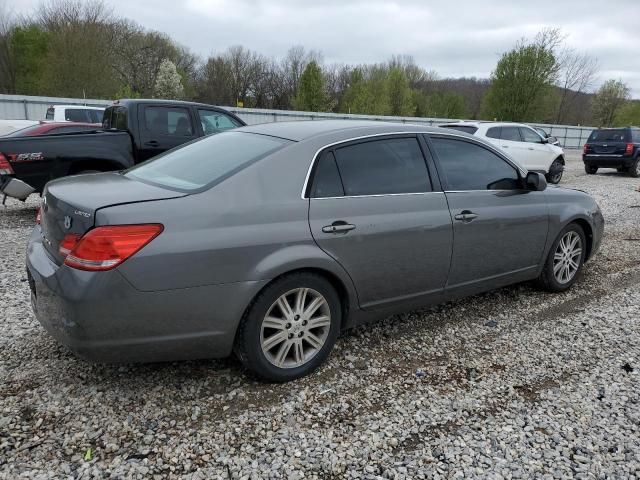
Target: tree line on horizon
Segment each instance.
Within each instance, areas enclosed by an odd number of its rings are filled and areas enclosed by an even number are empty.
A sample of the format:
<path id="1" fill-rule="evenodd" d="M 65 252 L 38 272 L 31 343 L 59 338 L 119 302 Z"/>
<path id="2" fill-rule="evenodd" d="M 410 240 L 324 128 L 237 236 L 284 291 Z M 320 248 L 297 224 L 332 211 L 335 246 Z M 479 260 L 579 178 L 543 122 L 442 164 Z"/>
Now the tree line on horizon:
<path id="1" fill-rule="evenodd" d="M 161 32 L 147 30 L 131 20 L 117 17 L 103 0 L 52 0 L 42 4 L 26 17 L 14 17 L 0 7 L 0 93 L 83 98 L 163 98 L 192 100 L 218 105 L 325 112 L 445 118 L 460 118 L 604 126 L 640 124 L 640 101 L 630 99 L 629 89 L 621 80 L 609 79 L 593 92 L 598 70 L 597 59 L 564 46 L 564 37 L 559 29 L 545 29 L 532 39 L 523 39 L 502 54 L 489 78 L 441 78 L 436 72 L 419 66 L 410 56 L 394 55 L 387 62 L 354 65 L 325 63 L 320 52 L 293 45 L 283 58 L 268 57 L 239 45 L 202 59 Z"/>

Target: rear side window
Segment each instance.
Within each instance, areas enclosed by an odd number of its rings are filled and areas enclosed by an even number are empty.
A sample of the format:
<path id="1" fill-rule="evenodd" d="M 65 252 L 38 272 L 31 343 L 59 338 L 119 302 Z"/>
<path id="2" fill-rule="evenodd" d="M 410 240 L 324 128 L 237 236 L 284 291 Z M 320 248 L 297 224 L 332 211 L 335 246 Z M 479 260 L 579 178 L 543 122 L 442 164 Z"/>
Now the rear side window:
<path id="1" fill-rule="evenodd" d="M 518 127 L 501 127 L 501 139 L 509 141 L 518 141 L 518 142 L 522 141 L 519 131 Z"/>
<path id="2" fill-rule="evenodd" d="M 632 141 L 635 143 L 640 143 L 640 130 L 632 130 Z"/>
<path id="3" fill-rule="evenodd" d="M 80 122 L 91 123 L 88 115 L 87 110 L 81 109 L 65 109 L 65 121 Z"/>
<path id="4" fill-rule="evenodd" d="M 104 118 L 102 122 L 103 128 L 110 129 L 127 130 L 128 125 L 127 116 L 127 108 L 123 106 L 118 106 L 116 107 L 109 107 L 106 111 L 105 109 Z"/>
<path id="5" fill-rule="evenodd" d="M 342 183 L 333 152 L 326 152 L 319 158 L 315 173 L 311 196 L 315 198 L 323 198 L 344 196 L 344 191 Z"/>
<path id="6" fill-rule="evenodd" d="M 144 108 L 144 116 L 145 128 L 150 132 L 157 135 L 165 135 L 181 137 L 186 137 L 193 136 L 193 128 L 188 109 L 176 107 L 160 107 L 148 106 Z"/>
<path id="7" fill-rule="evenodd" d="M 478 128 L 473 126 L 467 125 L 443 125 L 440 127 L 455 130 L 470 134 L 474 134 L 478 129 Z"/>
<path id="8" fill-rule="evenodd" d="M 335 149 L 335 156 L 337 165 L 344 188 L 345 195 L 350 196 L 388 194 L 416 193 L 432 191 L 424 157 L 416 138 L 394 138 L 364 142 Z"/>
<path id="9" fill-rule="evenodd" d="M 594 130 L 589 137 L 588 142 L 626 142 L 630 141 L 629 134 L 629 130 L 625 129 L 605 129 L 601 130 Z"/>
<path id="10" fill-rule="evenodd" d="M 251 164 L 292 142 L 274 137 L 243 132 L 228 131 L 215 135 L 208 136 L 188 144 L 178 149 L 169 151 L 126 171 L 125 176 L 163 187 L 185 192 L 192 192 L 202 190 L 220 182 Z"/>
<path id="11" fill-rule="evenodd" d="M 501 137 L 501 127 L 492 127 L 487 130 L 486 136 L 490 138 L 500 139 Z"/>
<path id="12" fill-rule="evenodd" d="M 439 161 L 440 168 L 444 178 L 447 190 L 452 191 L 487 190 L 510 190 L 520 188 L 520 178 L 516 169 L 497 155 L 482 146 L 460 140 L 441 138 L 432 138 L 432 142 L 435 148 Z"/>

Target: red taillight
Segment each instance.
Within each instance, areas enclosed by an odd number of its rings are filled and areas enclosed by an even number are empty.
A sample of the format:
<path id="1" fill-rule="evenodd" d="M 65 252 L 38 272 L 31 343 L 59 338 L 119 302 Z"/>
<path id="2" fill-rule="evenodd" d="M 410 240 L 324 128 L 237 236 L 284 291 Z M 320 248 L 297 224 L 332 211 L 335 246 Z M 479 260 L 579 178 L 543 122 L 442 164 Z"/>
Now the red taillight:
<path id="1" fill-rule="evenodd" d="M 36 215 L 35 220 L 37 225 L 40 225 L 41 223 L 41 207 L 38 207 L 36 213 Z"/>
<path id="2" fill-rule="evenodd" d="M 583 147 L 583 153 L 586 154 L 587 154 L 590 148 L 590 145 L 589 144 L 585 144 Z"/>
<path id="3" fill-rule="evenodd" d="M 79 239 L 65 259 L 65 264 L 71 267 L 83 270 L 97 271 L 113 269 L 144 247 L 163 231 L 163 226 L 159 224 L 143 224 L 141 225 L 128 225 L 102 226 L 91 230 Z"/>
<path id="4" fill-rule="evenodd" d="M 625 151 L 625 155 L 632 155 L 634 147 L 634 144 L 632 143 L 627 143 L 626 146 Z"/>
<path id="5" fill-rule="evenodd" d="M 67 257 L 76 246 L 81 237 L 80 235 L 76 234 L 66 234 L 59 246 L 59 252 L 62 257 Z"/>
<path id="6" fill-rule="evenodd" d="M 0 154 L 0 174 L 6 174 L 10 175 L 14 173 L 14 172 L 11 165 L 5 156 L 1 153 Z"/>

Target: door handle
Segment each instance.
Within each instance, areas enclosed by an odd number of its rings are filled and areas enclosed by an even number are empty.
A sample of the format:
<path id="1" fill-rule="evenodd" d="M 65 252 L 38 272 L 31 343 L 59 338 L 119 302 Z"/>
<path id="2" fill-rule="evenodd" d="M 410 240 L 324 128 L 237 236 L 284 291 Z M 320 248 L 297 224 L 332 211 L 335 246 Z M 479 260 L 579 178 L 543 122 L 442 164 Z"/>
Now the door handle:
<path id="1" fill-rule="evenodd" d="M 508 145 L 502 145 L 502 148 L 509 148 Z"/>
<path id="2" fill-rule="evenodd" d="M 473 220 L 478 217 L 478 215 L 468 210 L 463 210 L 463 211 L 453 217 L 456 220 L 465 222 L 469 222 Z"/>
<path id="3" fill-rule="evenodd" d="M 156 147 L 159 146 L 159 142 L 155 140 L 153 140 L 146 142 L 145 145 L 146 146 Z"/>
<path id="4" fill-rule="evenodd" d="M 325 233 L 343 233 L 347 232 L 356 228 L 356 226 L 343 221 L 335 221 L 330 225 L 322 227 L 322 231 Z"/>
<path id="5" fill-rule="evenodd" d="M 528 147 L 528 150 L 534 150 L 534 148 L 532 147 Z"/>

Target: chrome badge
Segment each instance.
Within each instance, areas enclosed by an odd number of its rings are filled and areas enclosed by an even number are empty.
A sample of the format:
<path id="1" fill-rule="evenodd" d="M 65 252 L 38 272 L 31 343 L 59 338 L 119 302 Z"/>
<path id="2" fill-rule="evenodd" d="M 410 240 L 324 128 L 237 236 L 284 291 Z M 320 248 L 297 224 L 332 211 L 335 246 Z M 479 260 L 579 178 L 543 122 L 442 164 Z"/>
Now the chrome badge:
<path id="1" fill-rule="evenodd" d="M 66 230 L 70 229 L 72 224 L 72 220 L 70 216 L 65 216 L 64 219 L 64 226 Z"/>

